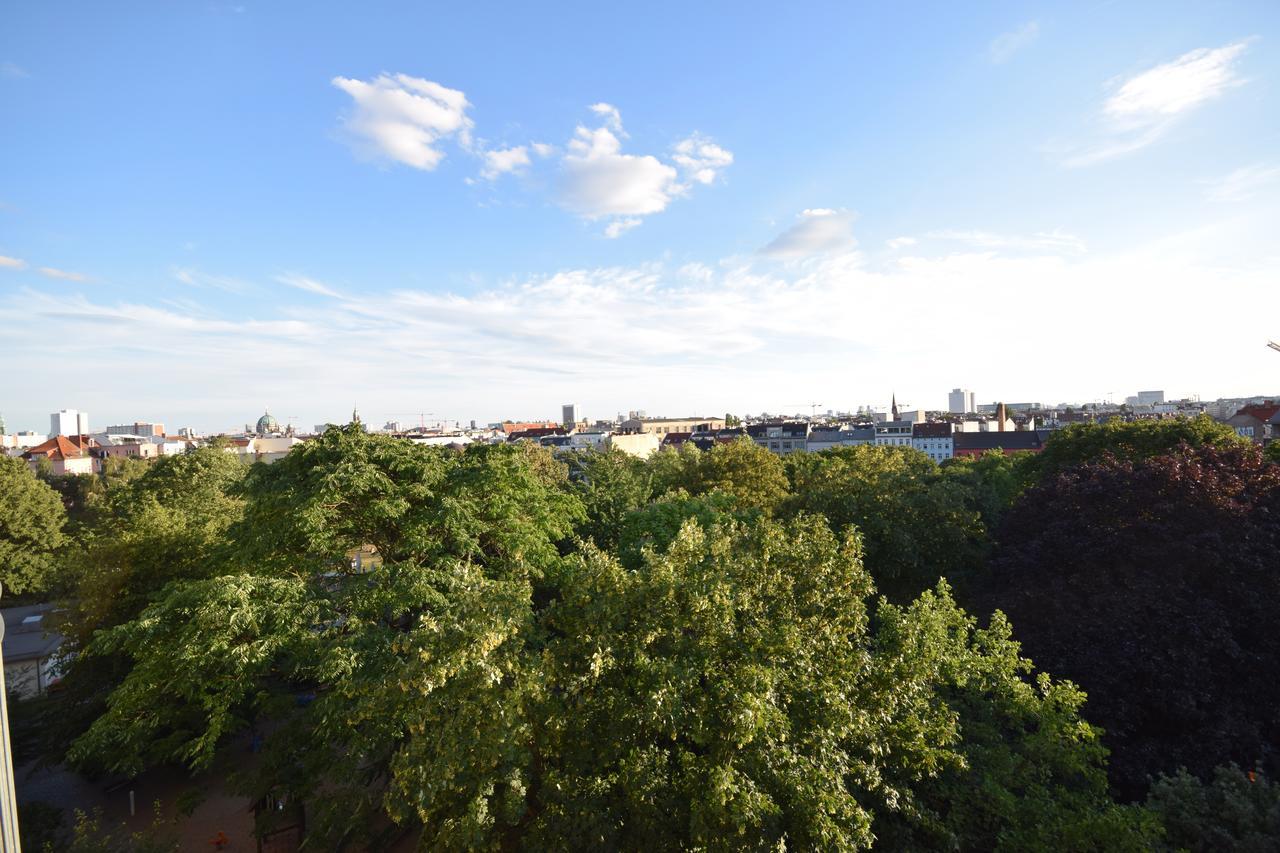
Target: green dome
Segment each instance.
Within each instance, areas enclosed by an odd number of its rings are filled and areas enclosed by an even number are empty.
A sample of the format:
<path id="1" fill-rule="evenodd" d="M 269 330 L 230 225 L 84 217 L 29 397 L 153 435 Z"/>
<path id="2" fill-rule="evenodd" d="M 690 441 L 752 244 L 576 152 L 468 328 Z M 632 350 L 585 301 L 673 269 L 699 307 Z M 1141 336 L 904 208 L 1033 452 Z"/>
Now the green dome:
<path id="1" fill-rule="evenodd" d="M 267 412 L 257 420 L 256 431 L 260 435 L 279 431 L 279 425 L 275 418 Z"/>

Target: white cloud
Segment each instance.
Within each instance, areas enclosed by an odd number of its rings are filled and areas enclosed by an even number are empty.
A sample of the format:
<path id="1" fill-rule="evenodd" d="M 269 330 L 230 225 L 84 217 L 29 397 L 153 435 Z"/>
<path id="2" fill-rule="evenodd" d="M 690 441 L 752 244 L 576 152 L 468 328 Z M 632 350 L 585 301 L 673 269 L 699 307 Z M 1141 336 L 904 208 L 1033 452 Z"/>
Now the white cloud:
<path id="1" fill-rule="evenodd" d="M 0 268 L 19 269 L 17 270 L 24 269 L 27 265 L 26 261 L 17 258 L 0 255 Z"/>
<path id="2" fill-rule="evenodd" d="M 1141 150 L 1163 137 L 1180 118 L 1245 82 L 1237 73 L 1236 62 L 1247 48 L 1248 40 L 1243 40 L 1215 48 L 1200 48 L 1126 79 L 1112 82 L 1115 90 L 1103 105 L 1101 113 L 1105 126 L 1101 139 L 1071 153 L 1063 163 L 1068 166 L 1085 166 Z"/>
<path id="3" fill-rule="evenodd" d="M 553 156 L 557 150 L 556 146 L 545 143 L 533 142 L 530 146 L 534 153 L 541 158 L 547 158 Z"/>
<path id="4" fill-rule="evenodd" d="M 915 237 L 905 236 L 889 239 L 886 244 L 889 249 L 895 251 L 915 245 L 919 242 Z"/>
<path id="5" fill-rule="evenodd" d="M 498 149 L 485 151 L 482 155 L 484 162 L 480 175 L 487 180 L 493 180 L 504 174 L 518 171 L 530 165 L 531 161 L 526 146 L 515 146 L 507 149 Z"/>
<path id="6" fill-rule="evenodd" d="M 719 173 L 733 163 L 733 154 L 700 134 L 695 134 L 676 144 L 672 159 L 680 169 L 685 179 L 705 185 L 713 183 Z"/>
<path id="7" fill-rule="evenodd" d="M 1105 104 L 1104 111 L 1107 115 L 1123 119 L 1135 118 L 1140 120 L 1179 114 L 1220 95 L 1228 88 L 1244 82 L 1237 76 L 1234 63 L 1248 46 L 1242 40 L 1216 49 L 1202 48 L 1191 51 L 1171 62 L 1163 64 L 1128 79 Z"/>
<path id="8" fill-rule="evenodd" d="M 384 73 L 370 81 L 339 77 L 334 77 L 331 83 L 352 97 L 355 106 L 344 122 L 345 128 L 352 137 L 357 151 L 377 159 L 389 159 L 423 170 L 434 170 L 446 155 L 438 143 L 455 137 L 464 148 L 470 147 L 472 120 L 465 114 L 469 105 L 463 92 L 446 87 L 431 81 L 402 74 L 389 75 Z"/>
<path id="9" fill-rule="evenodd" d="M 1027 47 L 1037 39 L 1039 34 L 1038 22 L 1030 21 L 1011 31 L 1002 34 L 991 42 L 988 49 L 988 55 L 991 62 L 998 64 L 1008 61 L 1014 54 Z"/>
<path id="10" fill-rule="evenodd" d="M 785 231 L 760 250 L 761 255 L 783 259 L 800 259 L 817 255 L 852 251 L 858 245 L 852 233 L 853 216 L 849 211 L 818 208 L 803 210 L 797 223 Z"/>
<path id="11" fill-rule="evenodd" d="M 354 394 L 367 414 L 408 411 L 412 400 L 431 399 L 438 417 L 531 417 L 549 414 L 561 399 L 575 399 L 595 416 L 641 406 L 655 412 L 761 411 L 798 399 L 822 400 L 831 409 L 887 402 L 890 390 L 922 406 L 942 406 L 957 376 L 987 399 L 1091 400 L 1111 389 L 1155 386 L 1209 396 L 1259 393 L 1275 381 L 1271 364 L 1253 355 L 1274 329 L 1274 311 L 1239 312 L 1241 300 L 1270 307 L 1280 263 L 1268 243 L 1267 224 L 1242 217 L 1119 253 L 1081 254 L 1064 245 L 1031 253 L 1000 247 L 943 247 L 871 266 L 837 253 L 794 266 L 734 257 L 714 263 L 571 269 L 460 291 L 364 290 L 358 300 L 280 302 L 257 318 L 237 304 L 226 312 L 192 305 L 180 308 L 25 291 L 0 294 L 0 349 L 42 387 L 85 387 L 80 407 L 107 411 L 119 398 L 185 422 L 188 412 L 211 412 L 212 426 L 230 427 L 260 413 L 264 399 L 307 424 L 345 415 Z M 1185 328 L 1190 301 L 1195 301 L 1197 347 L 1177 335 L 1094 335 L 1083 349 L 1071 345 L 1107 319 L 1141 317 L 1147 328 Z M 140 387 L 130 378 L 160 356 L 184 364 L 183 382 Z M 955 347 L 955 329 L 998 329 L 1000 347 Z M 1010 353 L 1043 352 L 1046 340 L 1072 351 L 1071 358 L 1010 358 Z M 92 388 L 73 384 L 87 362 L 103 368 Z M 1206 280 L 1233 299 L 1202 299 Z M 1150 281 L 1160 281 L 1162 298 L 1151 299 Z M 1233 243 L 1250 226 L 1252 244 Z M 715 376 L 715 383 L 689 382 L 689 376 Z"/>
<path id="12" fill-rule="evenodd" d="M 244 293 L 251 288 L 246 282 L 233 277 L 209 274 L 190 267 L 174 267 L 172 271 L 174 278 L 181 283 L 195 288 L 211 288 L 234 293 Z"/>
<path id="13" fill-rule="evenodd" d="M 78 282 L 84 282 L 88 280 L 87 276 L 82 274 L 45 266 L 38 268 L 38 272 L 46 277 L 63 280 Z"/>
<path id="14" fill-rule="evenodd" d="M 24 79 L 30 77 L 30 73 L 15 63 L 8 61 L 0 63 L 0 78 L 11 79 Z"/>
<path id="15" fill-rule="evenodd" d="M 642 224 L 643 220 L 637 217 L 628 217 L 630 218 L 615 219 L 608 224 L 605 229 L 604 234 L 606 238 L 613 239 L 618 237 L 623 233 Z"/>
<path id="16" fill-rule="evenodd" d="M 1206 195 L 1210 200 L 1220 202 L 1243 201 L 1253 197 L 1263 188 L 1280 180 L 1280 165 L 1263 163 L 1259 163 L 1237 169 L 1218 179 L 1206 182 Z"/>
<path id="17" fill-rule="evenodd" d="M 1031 235 L 1009 235 L 977 230 L 945 230 L 930 232 L 927 236 L 935 239 L 961 242 L 976 248 L 1027 251 L 1045 251 L 1079 253 L 1087 250 L 1084 241 L 1076 235 L 1056 229 L 1052 231 L 1037 232 Z"/>
<path id="18" fill-rule="evenodd" d="M 616 216 L 635 216 L 656 213 L 664 210 L 672 197 L 682 191 L 675 168 L 649 155 L 621 154 L 621 143 L 612 130 L 604 127 L 593 129 L 579 126 L 562 161 L 563 177 L 561 185 L 562 201 L 569 209 L 588 219 Z"/>
<path id="19" fill-rule="evenodd" d="M 593 104 L 589 107 L 591 111 L 602 117 L 608 127 L 619 136 L 626 137 L 622 124 L 620 112 L 615 106 L 607 103 L 601 102 Z"/>
<path id="20" fill-rule="evenodd" d="M 641 224 L 640 217 L 663 211 L 673 199 L 687 195 L 695 184 L 712 183 L 720 171 L 731 163 L 734 155 L 709 138 L 696 134 L 676 144 L 671 164 L 651 155 L 623 154 L 621 140 L 625 135 L 617 109 L 607 104 L 595 104 L 590 109 L 606 119 L 605 126 L 594 128 L 578 126 L 560 162 L 559 201 L 565 208 L 588 220 L 611 219 L 605 230 L 606 237 L 614 237 Z"/>
<path id="21" fill-rule="evenodd" d="M 319 281 L 296 273 L 288 273 L 274 277 L 276 281 L 297 289 L 319 295 L 335 298 L 342 298 L 341 294 Z"/>

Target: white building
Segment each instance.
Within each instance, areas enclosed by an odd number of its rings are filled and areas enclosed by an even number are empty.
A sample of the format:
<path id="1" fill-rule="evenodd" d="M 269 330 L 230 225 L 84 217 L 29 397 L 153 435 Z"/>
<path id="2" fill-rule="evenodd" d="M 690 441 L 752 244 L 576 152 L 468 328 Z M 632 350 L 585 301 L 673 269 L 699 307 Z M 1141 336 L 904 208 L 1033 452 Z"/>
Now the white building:
<path id="1" fill-rule="evenodd" d="M 1165 402 L 1164 390 L 1153 390 L 1151 391 L 1139 391 L 1137 394 L 1137 405 L 1155 405 Z"/>
<path id="2" fill-rule="evenodd" d="M 64 409 L 51 415 L 51 435 L 64 435 L 68 436 L 89 434 L 88 414 L 72 409 Z"/>
<path id="3" fill-rule="evenodd" d="M 966 389 L 955 388 L 948 394 L 948 411 L 953 414 L 967 414 L 976 412 L 974 392 Z"/>
<path id="4" fill-rule="evenodd" d="M 926 454 L 935 462 L 939 463 L 954 456 L 954 440 L 952 436 L 952 423 L 928 423 L 914 424 L 911 443 L 913 448 Z"/>
<path id="5" fill-rule="evenodd" d="M 876 431 L 875 444 L 879 446 L 883 445 L 896 446 L 911 446 L 914 423 L 908 421 L 894 420 L 876 424 Z"/>

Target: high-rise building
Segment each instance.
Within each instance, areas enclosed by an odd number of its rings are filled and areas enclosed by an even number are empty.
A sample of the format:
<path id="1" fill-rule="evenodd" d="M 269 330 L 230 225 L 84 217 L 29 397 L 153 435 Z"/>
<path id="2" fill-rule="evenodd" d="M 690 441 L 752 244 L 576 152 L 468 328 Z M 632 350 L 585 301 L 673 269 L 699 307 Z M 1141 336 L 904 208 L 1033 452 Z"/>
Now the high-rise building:
<path id="1" fill-rule="evenodd" d="M 1153 405 L 1165 402 L 1164 390 L 1153 390 L 1151 391 L 1139 391 L 1137 394 L 1137 403 L 1140 405 Z"/>
<path id="2" fill-rule="evenodd" d="M 87 435 L 89 431 L 88 414 L 72 409 L 64 409 L 51 415 L 51 435 L 62 435 L 66 436 L 81 435 Z"/>
<path id="3" fill-rule="evenodd" d="M 562 404 L 562 424 L 566 430 L 572 429 L 578 422 L 578 418 L 577 405 L 574 403 Z"/>
<path id="4" fill-rule="evenodd" d="M 948 396 L 948 411 L 953 414 L 967 414 L 976 412 L 975 399 L 975 394 L 971 390 L 956 388 L 951 391 Z"/>

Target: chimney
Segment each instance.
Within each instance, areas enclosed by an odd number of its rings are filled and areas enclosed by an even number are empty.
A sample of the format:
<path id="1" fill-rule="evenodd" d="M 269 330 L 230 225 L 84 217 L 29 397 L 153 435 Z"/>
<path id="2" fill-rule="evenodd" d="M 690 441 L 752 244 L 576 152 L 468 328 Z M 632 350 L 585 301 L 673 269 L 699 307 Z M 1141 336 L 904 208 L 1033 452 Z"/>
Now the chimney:
<path id="1" fill-rule="evenodd" d="M 998 431 L 1001 432 L 1007 431 L 1005 426 L 1007 417 L 1005 405 L 1002 402 L 997 404 L 996 415 L 998 423 Z"/>

